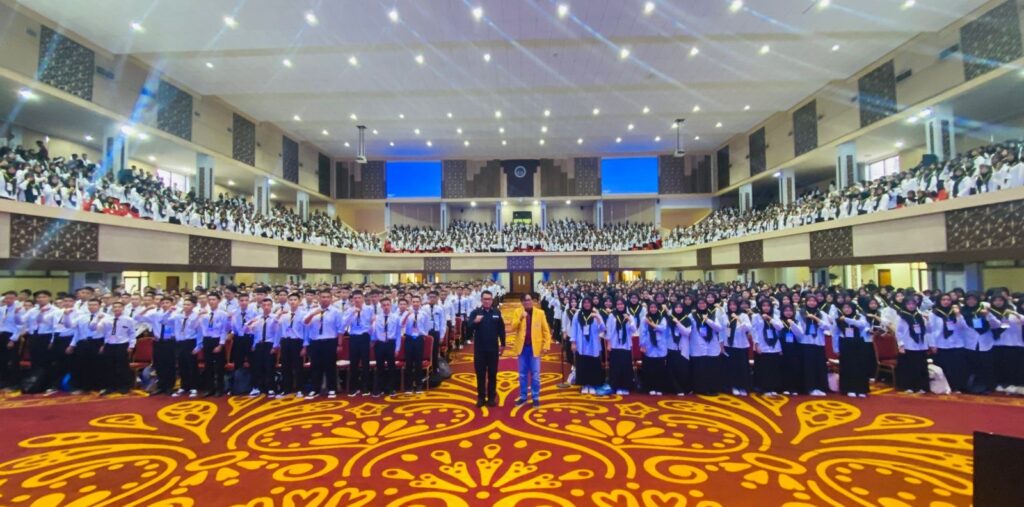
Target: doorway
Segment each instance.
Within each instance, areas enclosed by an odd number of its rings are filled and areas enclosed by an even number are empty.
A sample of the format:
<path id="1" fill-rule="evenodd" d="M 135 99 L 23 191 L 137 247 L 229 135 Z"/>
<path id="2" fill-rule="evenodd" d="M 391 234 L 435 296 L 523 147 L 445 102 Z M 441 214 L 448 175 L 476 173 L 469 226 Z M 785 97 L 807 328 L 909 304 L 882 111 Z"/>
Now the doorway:
<path id="1" fill-rule="evenodd" d="M 533 289 L 533 272 L 512 272 L 510 277 L 511 281 L 511 288 L 510 292 L 516 294 L 521 294 L 532 293 Z"/>
<path id="2" fill-rule="evenodd" d="M 168 291 L 178 291 L 180 284 L 180 276 L 166 276 L 166 285 L 165 289 Z"/>
<path id="3" fill-rule="evenodd" d="M 879 269 L 877 273 L 878 275 L 878 285 L 881 287 L 890 286 L 892 281 L 892 275 L 890 269 Z"/>

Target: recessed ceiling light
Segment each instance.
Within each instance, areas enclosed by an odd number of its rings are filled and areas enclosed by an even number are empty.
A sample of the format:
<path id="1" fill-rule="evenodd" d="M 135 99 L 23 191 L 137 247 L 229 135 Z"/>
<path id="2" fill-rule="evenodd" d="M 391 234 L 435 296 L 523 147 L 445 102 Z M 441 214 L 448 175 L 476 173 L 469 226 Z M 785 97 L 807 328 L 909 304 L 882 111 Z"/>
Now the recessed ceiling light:
<path id="1" fill-rule="evenodd" d="M 463 144 L 467 147 L 470 146 L 470 142 L 469 140 L 465 140 Z"/>
<path id="2" fill-rule="evenodd" d="M 717 128 L 721 128 L 723 124 L 721 123 L 723 122 L 717 122 L 715 126 Z"/>
<path id="3" fill-rule="evenodd" d="M 621 137 L 616 137 L 615 142 L 617 143 L 621 143 L 622 139 Z"/>
<path id="4" fill-rule="evenodd" d="M 539 203 L 539 201 L 537 200 L 533 200 L 532 204 L 534 205 L 538 205 Z"/>
<path id="5" fill-rule="evenodd" d="M 776 172 L 771 175 L 775 178 L 780 178 L 781 176 L 781 172 Z"/>
<path id="6" fill-rule="evenodd" d="M 377 129 L 373 129 L 372 132 L 373 135 L 378 135 L 378 131 Z"/>
<path id="7" fill-rule="evenodd" d="M 734 13 L 735 13 L 742 9 L 743 7 L 743 1 L 741 0 L 734 0 L 730 3 L 729 10 Z"/>
<path id="8" fill-rule="evenodd" d="M 325 129 L 323 130 L 322 131 L 322 135 L 327 136 L 329 135 L 329 131 Z"/>
<path id="9" fill-rule="evenodd" d="M 671 130 L 672 129 L 678 129 L 679 124 L 674 122 L 670 125 Z"/>
<path id="10" fill-rule="evenodd" d="M 600 109 L 598 108 L 594 108 L 592 112 L 593 115 L 596 116 L 600 114 Z"/>
<path id="11" fill-rule="evenodd" d="M 483 13 L 483 8 L 479 6 L 472 8 L 472 14 L 474 18 L 474 19 L 478 21 L 482 19 L 484 12 Z"/>
<path id="12" fill-rule="evenodd" d="M 546 125 L 541 127 L 541 131 L 542 133 L 546 133 L 548 132 L 548 128 Z"/>
<path id="13" fill-rule="evenodd" d="M 144 27 L 138 22 L 131 22 L 130 24 L 130 28 L 135 32 L 141 33 L 145 31 Z"/>
<path id="14" fill-rule="evenodd" d="M 491 60 L 491 54 L 489 53 L 485 53 L 483 56 L 484 61 L 486 62 L 490 62 Z"/>
<path id="15" fill-rule="evenodd" d="M 642 111 L 643 114 L 647 114 L 650 112 L 650 108 L 648 106 L 644 106 L 643 110 Z"/>
<path id="16" fill-rule="evenodd" d="M 502 113 L 501 110 L 496 110 L 494 114 L 495 118 L 500 118 L 502 117 Z"/>
<path id="17" fill-rule="evenodd" d="M 557 7 L 557 13 L 559 18 L 564 18 L 568 15 L 569 11 L 569 7 L 568 5 L 563 3 L 564 4 L 559 4 Z"/>
<path id="18" fill-rule="evenodd" d="M 901 141 L 898 141 L 893 145 L 897 148 L 902 148 L 904 147 L 904 143 L 901 139 Z"/>
<path id="19" fill-rule="evenodd" d="M 661 137 L 660 136 L 656 136 L 654 140 L 655 142 L 659 142 L 661 141 Z"/>
<path id="20" fill-rule="evenodd" d="M 631 131 L 634 130 L 635 127 L 634 124 L 631 123 L 627 125 L 627 130 Z"/>
<path id="21" fill-rule="evenodd" d="M 427 142 L 426 140 L 426 146 L 431 147 L 432 147 L 432 141 L 428 140 Z"/>
<path id="22" fill-rule="evenodd" d="M 548 109 L 545 109 L 543 112 L 543 116 L 546 117 L 550 117 L 551 113 L 552 112 Z"/>
<path id="23" fill-rule="evenodd" d="M 318 18 L 313 11 L 307 11 L 304 16 L 306 21 L 308 25 L 313 26 L 317 26 L 319 22 Z"/>
<path id="24" fill-rule="evenodd" d="M 398 22 L 399 18 L 399 14 L 397 10 L 393 8 L 388 13 L 388 18 L 393 22 Z"/>
<path id="25" fill-rule="evenodd" d="M 398 115 L 400 119 L 404 119 L 405 117 L 406 116 L 402 113 L 398 113 L 400 114 Z"/>
<path id="26" fill-rule="evenodd" d="M 20 97 L 26 100 L 31 100 L 37 98 L 37 96 L 31 89 L 25 88 L 21 88 L 18 92 Z"/>
<path id="27" fill-rule="evenodd" d="M 143 140 L 147 140 L 149 139 L 149 135 L 143 132 L 141 132 L 137 134 L 138 139 Z"/>
<path id="28" fill-rule="evenodd" d="M 544 139 L 540 139 L 539 142 L 540 145 L 545 145 L 545 141 Z"/>
<path id="29" fill-rule="evenodd" d="M 475 207 L 477 206 L 477 202 L 475 201 L 471 201 L 470 203 L 471 207 Z"/>
<path id="30" fill-rule="evenodd" d="M 698 55 L 700 51 L 698 47 L 694 46 L 695 47 L 692 47 L 689 53 L 690 56 L 692 57 Z"/>
<path id="31" fill-rule="evenodd" d="M 919 117 L 915 116 L 912 116 L 907 119 L 907 123 L 913 124 L 918 122 L 919 121 Z"/>
<path id="32" fill-rule="evenodd" d="M 300 115 L 297 114 L 293 116 L 293 120 L 299 122 L 297 121 L 301 121 L 301 119 Z"/>
<path id="33" fill-rule="evenodd" d="M 743 109 L 745 111 L 749 111 L 751 108 L 751 106 L 749 105 L 745 105 Z"/>
<path id="34" fill-rule="evenodd" d="M 502 140 L 501 143 L 503 146 L 507 145 L 507 141 L 506 140 Z"/>
<path id="35" fill-rule="evenodd" d="M 84 138 L 87 141 L 92 141 L 94 140 L 93 136 L 89 135 L 85 135 Z"/>
<path id="36" fill-rule="evenodd" d="M 831 47 L 831 51 L 835 52 L 840 50 L 840 46 L 839 44 L 835 44 Z"/>
<path id="37" fill-rule="evenodd" d="M 290 68 L 293 67 L 293 62 L 292 64 L 291 60 L 286 58 L 282 60 L 282 65 L 286 67 L 286 68 Z"/>
<path id="38" fill-rule="evenodd" d="M 447 112 L 446 115 L 449 119 L 453 118 L 453 113 L 451 112 Z"/>
<path id="39" fill-rule="evenodd" d="M 578 138 L 577 140 L 577 144 L 579 145 L 583 144 L 583 138 Z"/>
<path id="40" fill-rule="evenodd" d="M 572 201 L 570 200 L 566 200 L 565 203 L 567 205 L 571 205 Z"/>
<path id="41" fill-rule="evenodd" d="M 358 121 L 358 117 L 355 113 L 351 113 L 349 117 L 352 121 Z"/>
<path id="42" fill-rule="evenodd" d="M 905 1 L 902 5 L 902 9 L 907 9 L 911 8 L 916 5 L 916 1 L 914 0 L 905 0 Z"/>
<path id="43" fill-rule="evenodd" d="M 824 9 L 830 6 L 831 2 L 830 0 L 819 0 L 816 6 L 820 9 Z"/>
<path id="44" fill-rule="evenodd" d="M 276 184 L 276 181 L 272 179 L 267 179 L 268 185 L 270 185 L 272 186 Z"/>
<path id="45" fill-rule="evenodd" d="M 463 133 L 463 129 L 460 127 L 459 126 L 456 130 L 457 134 L 460 135 Z"/>
<path id="46" fill-rule="evenodd" d="M 417 64 L 422 65 L 425 63 L 425 59 L 423 55 L 419 54 L 415 56 L 415 60 Z"/>
<path id="47" fill-rule="evenodd" d="M 501 203 L 502 205 L 506 205 L 507 206 L 509 204 L 507 200 L 503 200 Z"/>
<path id="48" fill-rule="evenodd" d="M 155 156 L 150 155 L 148 158 L 149 161 L 151 162 L 155 162 L 157 160 Z"/>
<path id="49" fill-rule="evenodd" d="M 227 183 L 228 186 L 233 186 L 235 185 L 235 181 L 233 180 L 228 180 Z"/>
<path id="50" fill-rule="evenodd" d="M 692 112 L 696 113 L 700 111 L 701 109 L 702 108 L 698 105 L 694 105 L 693 109 L 692 107 Z"/>
<path id="51" fill-rule="evenodd" d="M 629 49 L 627 48 L 621 48 L 619 54 L 620 59 L 625 59 L 629 57 L 630 53 Z"/>
<path id="52" fill-rule="evenodd" d="M 271 200 L 272 199 L 277 199 L 278 196 L 276 194 L 272 193 L 270 195 Z"/>
<path id="53" fill-rule="evenodd" d="M 759 50 L 759 54 L 764 55 L 769 53 L 770 51 L 770 47 L 768 44 L 764 44 Z"/>
<path id="54" fill-rule="evenodd" d="M 922 117 L 920 118 L 925 118 L 931 116 L 932 112 L 932 108 L 926 108 L 920 112 L 918 116 Z"/>
<path id="55" fill-rule="evenodd" d="M 348 58 L 348 63 L 352 66 L 358 66 L 358 61 L 357 57 L 353 55 Z"/>
<path id="56" fill-rule="evenodd" d="M 419 128 L 415 128 L 414 130 L 414 134 L 416 135 L 420 135 L 420 133 L 421 133 Z"/>
<path id="57" fill-rule="evenodd" d="M 649 1 L 644 4 L 643 11 L 644 15 L 650 15 L 655 9 L 655 4 L 653 1 Z"/>
<path id="58" fill-rule="evenodd" d="M 700 135 L 696 136 L 695 135 L 694 140 L 698 140 L 698 141 L 700 140 L 700 136 L 698 136 Z"/>
<path id="59" fill-rule="evenodd" d="M 499 133 L 503 134 L 505 132 L 505 128 L 503 127 L 499 127 Z"/>
<path id="60" fill-rule="evenodd" d="M 346 141 L 345 143 L 344 141 L 344 145 L 346 148 L 350 147 L 350 143 Z"/>
<path id="61" fill-rule="evenodd" d="M 392 141 L 390 141 L 389 144 L 389 146 L 394 147 L 395 145 L 396 144 Z"/>
<path id="62" fill-rule="evenodd" d="M 223 18 L 223 22 L 225 26 L 232 29 L 236 28 L 238 26 L 238 22 L 237 21 L 234 17 L 230 16 L 224 16 Z"/>
<path id="63" fill-rule="evenodd" d="M 214 68 L 214 64 L 211 62 L 206 62 L 205 65 L 207 68 L 212 69 Z"/>

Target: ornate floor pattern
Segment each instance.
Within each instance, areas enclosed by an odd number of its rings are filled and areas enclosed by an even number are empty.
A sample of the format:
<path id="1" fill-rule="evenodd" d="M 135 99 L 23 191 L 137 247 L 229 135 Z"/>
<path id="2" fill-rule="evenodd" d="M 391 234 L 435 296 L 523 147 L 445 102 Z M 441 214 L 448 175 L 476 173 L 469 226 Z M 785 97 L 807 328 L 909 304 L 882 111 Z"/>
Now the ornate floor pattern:
<path id="1" fill-rule="evenodd" d="M 417 396 L 306 401 L 241 397 L 213 400 L 179 400 L 136 395 L 100 400 L 90 397 L 9 397 L 0 399 L 0 505 L 9 506 L 339 506 L 660 506 L 805 505 L 962 506 L 972 502 L 971 432 L 977 429 L 1023 436 L 1021 404 L 884 394 L 864 399 L 788 397 L 594 397 L 559 388 L 557 353 L 545 357 L 541 408 L 514 407 L 518 384 L 511 359 L 502 361 L 499 408 L 477 410 L 470 354 L 460 354 L 452 364 L 456 372 L 442 387 Z"/>

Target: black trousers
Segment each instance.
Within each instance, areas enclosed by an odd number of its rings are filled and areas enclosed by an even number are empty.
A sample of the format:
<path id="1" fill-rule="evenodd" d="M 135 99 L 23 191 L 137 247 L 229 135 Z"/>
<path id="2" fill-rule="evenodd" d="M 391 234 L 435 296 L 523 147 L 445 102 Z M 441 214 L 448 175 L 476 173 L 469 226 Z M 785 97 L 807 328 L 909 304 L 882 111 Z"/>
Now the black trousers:
<path id="1" fill-rule="evenodd" d="M 281 391 L 286 394 L 295 392 L 301 389 L 301 377 L 303 369 L 303 360 L 301 356 L 302 340 L 297 338 L 281 338 L 281 357 L 282 379 Z"/>
<path id="2" fill-rule="evenodd" d="M 994 358 L 994 351 L 966 350 L 966 363 L 968 371 L 968 388 L 971 393 L 987 393 L 996 388 Z"/>
<path id="3" fill-rule="evenodd" d="M 762 393 L 775 392 L 783 391 L 784 382 L 783 367 L 783 354 L 779 353 L 762 353 L 756 355 L 754 367 L 754 382 L 756 389 Z"/>
<path id="4" fill-rule="evenodd" d="M 793 342 L 782 342 L 782 390 L 788 392 L 796 394 L 805 392 L 803 385 L 803 358 L 799 343 Z"/>
<path id="5" fill-rule="evenodd" d="M 31 368 L 38 375 L 43 375 L 44 379 L 48 379 L 47 375 L 50 374 L 51 359 L 50 354 L 50 342 L 54 335 L 51 333 L 33 334 L 29 335 L 27 345 L 29 349 Z"/>
<path id="6" fill-rule="evenodd" d="M 225 351 L 223 346 L 219 352 L 215 352 L 215 348 L 220 345 L 218 337 L 203 337 L 203 352 L 205 365 L 203 371 L 203 382 L 204 386 L 212 391 L 223 394 L 225 385 L 224 381 L 225 371 Z"/>
<path id="7" fill-rule="evenodd" d="M 1008 346 L 1002 346 L 998 345 L 993 347 L 996 382 L 996 386 L 1019 386 L 1024 385 L 1024 368 L 1020 367 L 1024 364 L 1024 347 Z"/>
<path id="8" fill-rule="evenodd" d="M 827 379 L 827 368 L 825 350 L 824 346 L 811 344 L 800 344 L 803 372 L 803 390 L 808 393 L 814 390 L 819 390 L 826 393 L 829 391 Z"/>
<path id="9" fill-rule="evenodd" d="M 397 380 L 396 357 L 395 352 L 396 340 L 389 340 L 387 341 L 375 341 L 373 342 L 377 373 L 376 377 L 377 385 L 373 392 L 380 393 L 390 394 L 396 391 Z"/>
<path id="10" fill-rule="evenodd" d="M 726 355 L 723 359 L 723 374 L 724 386 L 729 389 L 736 389 L 746 391 L 750 390 L 751 380 L 751 375 L 749 361 L 749 349 L 732 347 L 725 347 Z"/>
<path id="11" fill-rule="evenodd" d="M 17 362 L 18 347 L 8 348 L 13 338 L 13 334 L 9 332 L 2 332 L 0 335 L 0 386 L 5 386 L 15 381 L 14 374 L 16 370 L 13 366 Z"/>
<path id="12" fill-rule="evenodd" d="M 631 391 L 636 389 L 636 383 L 634 379 L 634 372 L 632 362 L 632 354 L 631 350 L 625 349 L 611 349 L 609 356 L 609 368 L 608 383 L 613 390 L 624 390 Z M 646 374 L 643 378 L 647 379 Z"/>
<path id="13" fill-rule="evenodd" d="M 267 342 L 256 344 L 249 358 L 252 386 L 255 389 L 259 389 L 263 394 L 273 390 L 274 356 L 272 352 L 272 343 Z"/>
<path id="14" fill-rule="evenodd" d="M 576 354 L 576 380 L 578 384 L 584 387 L 598 387 L 604 384 L 605 380 L 605 372 L 599 357 L 594 357 L 581 354 Z"/>
<path id="15" fill-rule="evenodd" d="M 499 354 L 498 350 L 474 350 L 474 365 L 477 382 L 477 389 L 478 401 L 497 401 L 497 389 L 496 389 Z"/>
<path id="16" fill-rule="evenodd" d="M 690 361 L 678 350 L 669 350 L 667 357 L 667 370 L 665 391 L 672 394 L 685 393 L 691 391 L 690 368 Z"/>
<path id="17" fill-rule="evenodd" d="M 411 389 L 420 385 L 423 378 L 422 364 L 424 355 L 424 341 L 422 337 L 411 337 L 406 337 L 403 345 L 405 362 L 405 371 L 408 384 L 405 389 Z"/>
<path id="18" fill-rule="evenodd" d="M 236 371 L 244 367 L 246 361 L 248 361 L 251 354 L 254 341 L 254 336 L 250 334 L 235 336 L 233 339 L 231 355 L 230 359 Z"/>
<path id="19" fill-rule="evenodd" d="M 869 376 L 873 373 L 870 369 L 869 359 L 865 345 L 869 345 L 859 338 L 839 338 L 840 367 L 839 392 L 844 393 L 868 394 L 869 388 Z"/>
<path id="20" fill-rule="evenodd" d="M 905 353 L 899 356 L 896 369 L 896 388 L 902 390 L 925 391 L 929 391 L 929 377 L 927 361 L 927 351 L 922 350 L 920 351 L 906 350 Z"/>
<path id="21" fill-rule="evenodd" d="M 352 383 L 348 387 L 349 392 L 363 391 L 364 392 L 370 392 L 372 385 L 372 377 L 369 363 L 370 359 L 370 336 L 367 332 L 362 334 L 352 335 L 349 338 L 350 347 L 351 375 Z"/>
<path id="22" fill-rule="evenodd" d="M 153 366 L 156 372 L 157 378 L 157 389 L 165 391 L 173 390 L 176 379 L 176 367 L 175 363 L 176 347 L 176 343 L 172 337 L 170 338 L 154 339 L 153 346 Z"/>
<path id="23" fill-rule="evenodd" d="M 968 373 L 964 363 L 966 350 L 959 348 L 941 349 L 938 349 L 934 359 L 935 364 L 942 368 L 944 374 L 949 384 L 951 391 L 956 392 L 961 392 L 966 390 L 967 384 Z"/>
<path id="24" fill-rule="evenodd" d="M 71 372 L 72 366 L 72 356 L 65 352 L 72 340 L 72 336 L 63 336 L 55 335 L 52 343 L 49 349 L 49 353 L 51 366 L 51 374 L 49 378 L 49 387 L 52 389 L 60 389 L 64 377 Z"/>
<path id="25" fill-rule="evenodd" d="M 119 344 L 104 344 L 102 347 L 102 357 L 107 374 L 107 378 L 105 384 L 106 389 L 127 392 L 133 385 L 134 376 L 130 368 L 127 343 Z"/>
<path id="26" fill-rule="evenodd" d="M 175 348 L 177 363 L 177 369 L 181 377 L 181 389 L 188 391 L 189 390 L 198 389 L 199 379 L 198 361 L 196 355 L 192 354 L 196 347 L 196 339 L 188 339 L 186 340 L 180 340 L 175 343 Z"/>
<path id="27" fill-rule="evenodd" d="M 311 365 L 311 387 L 313 391 L 319 393 L 325 384 L 327 391 L 337 391 L 337 339 L 312 339 L 308 348 Z"/>
<path id="28" fill-rule="evenodd" d="M 642 358 L 642 372 L 644 384 L 644 390 L 662 392 L 666 390 L 666 357 L 650 357 L 645 354 Z"/>
<path id="29" fill-rule="evenodd" d="M 722 385 L 720 377 L 721 367 L 721 361 L 719 356 L 700 356 L 691 358 L 693 369 L 693 376 L 694 392 L 699 394 L 710 395 L 718 394 Z"/>
<path id="30" fill-rule="evenodd" d="M 92 391 L 107 388 L 106 381 L 106 373 L 102 359 L 99 353 L 100 348 L 103 344 L 103 338 L 96 339 L 83 339 L 77 344 L 73 358 L 72 377 L 73 383 L 79 390 Z"/>

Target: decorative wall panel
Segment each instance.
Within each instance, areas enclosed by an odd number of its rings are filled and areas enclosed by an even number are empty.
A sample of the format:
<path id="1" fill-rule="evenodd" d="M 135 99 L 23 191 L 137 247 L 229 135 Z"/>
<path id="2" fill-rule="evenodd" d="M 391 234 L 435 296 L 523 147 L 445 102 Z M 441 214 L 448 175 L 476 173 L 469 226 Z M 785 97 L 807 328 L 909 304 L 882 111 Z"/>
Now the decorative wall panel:
<path id="1" fill-rule="evenodd" d="M 810 232 L 810 255 L 812 260 L 821 259 L 835 259 L 848 258 L 853 256 L 853 240 L 852 227 L 847 226 L 839 228 Z"/>
<path id="2" fill-rule="evenodd" d="M 541 196 L 557 196 L 570 195 L 575 187 L 575 183 L 569 175 L 566 169 L 556 164 L 554 160 L 550 159 L 542 159 L 540 162 L 540 177 L 541 181 L 540 188 Z"/>
<path id="3" fill-rule="evenodd" d="M 97 261 L 99 257 L 99 228 L 98 224 L 60 220 L 26 215 L 12 214 L 10 224 L 10 257 L 16 258 L 44 260 Z"/>
<path id="4" fill-rule="evenodd" d="M 712 248 L 703 248 L 698 250 L 697 251 L 697 268 L 707 269 L 712 266 Z"/>
<path id="5" fill-rule="evenodd" d="M 255 124 L 243 117 L 237 114 L 233 114 L 232 137 L 232 157 L 236 160 L 251 165 L 255 165 Z"/>
<path id="6" fill-rule="evenodd" d="M 201 236 L 195 236 L 189 235 L 189 264 L 196 267 L 219 268 L 229 268 L 231 265 L 231 240 Z"/>
<path id="7" fill-rule="evenodd" d="M 95 55 L 93 51 L 82 45 L 43 25 L 41 28 L 37 77 L 39 81 L 86 100 L 92 101 L 95 67 Z"/>
<path id="8" fill-rule="evenodd" d="M 318 192 L 324 195 L 331 196 L 331 162 L 330 158 L 322 153 L 318 153 L 318 165 L 317 169 L 318 183 Z"/>
<path id="9" fill-rule="evenodd" d="M 284 270 L 289 270 L 297 273 L 298 272 L 302 271 L 303 265 L 302 249 L 282 246 L 278 246 L 278 268 Z"/>
<path id="10" fill-rule="evenodd" d="M 445 272 L 451 272 L 451 258 L 447 257 L 425 257 L 423 260 L 423 268 L 424 272 L 432 273 Z"/>
<path id="11" fill-rule="evenodd" d="M 509 271 L 534 271 L 534 256 L 510 256 L 506 258 L 507 260 L 507 267 Z"/>
<path id="12" fill-rule="evenodd" d="M 353 180 L 347 165 L 345 162 L 340 161 L 335 163 L 335 191 L 334 198 L 341 199 L 353 198 L 352 193 Z"/>
<path id="13" fill-rule="evenodd" d="M 286 136 L 282 136 L 282 173 L 285 180 L 295 183 L 299 182 L 299 146 L 297 142 L 291 139 Z"/>
<path id="14" fill-rule="evenodd" d="M 615 270 L 619 269 L 619 256 L 615 255 L 591 255 L 591 269 L 596 270 Z"/>
<path id="15" fill-rule="evenodd" d="M 575 174 L 573 180 L 575 189 L 569 189 L 574 195 L 587 196 L 601 196 L 601 182 L 600 159 L 596 157 L 580 157 L 574 159 L 574 168 Z"/>
<path id="16" fill-rule="evenodd" d="M 1023 56 L 1020 20 L 1015 0 L 1008 0 L 975 20 L 961 27 L 960 34 L 964 63 L 965 79 L 970 80 Z"/>
<path id="17" fill-rule="evenodd" d="M 897 112 L 895 68 L 893 60 L 889 60 L 858 80 L 858 95 L 861 127 L 868 126 Z"/>
<path id="18" fill-rule="evenodd" d="M 347 271 L 347 258 L 346 254 L 333 252 L 331 254 L 331 271 L 336 274 L 339 274 Z"/>
<path id="19" fill-rule="evenodd" d="M 720 190 L 726 188 L 730 185 L 730 164 L 731 166 L 729 146 L 726 146 L 716 152 L 717 172 L 717 189 Z"/>
<path id="20" fill-rule="evenodd" d="M 467 185 L 467 162 L 464 160 L 444 160 L 442 163 L 442 198 L 468 198 Z"/>
<path id="21" fill-rule="evenodd" d="M 157 96 L 157 127 L 161 130 L 172 134 L 183 139 L 191 141 L 192 137 L 193 115 L 193 99 L 192 95 L 165 81 L 160 81 Z"/>
<path id="22" fill-rule="evenodd" d="M 767 168 L 766 155 L 767 146 L 765 128 L 763 127 L 749 135 L 749 156 L 750 172 L 751 176 L 764 172 Z"/>
<path id="23" fill-rule="evenodd" d="M 691 178 L 690 192 L 699 193 L 710 193 L 712 180 L 711 169 L 711 158 L 710 154 L 694 158 L 695 166 L 692 171 Z"/>
<path id="24" fill-rule="evenodd" d="M 385 199 L 385 161 L 370 161 L 361 165 L 361 198 L 366 199 Z"/>
<path id="25" fill-rule="evenodd" d="M 812 101 L 793 112 L 793 129 L 794 151 L 795 156 L 799 156 L 818 147 L 818 120 L 816 108 L 816 101 Z"/>
<path id="26" fill-rule="evenodd" d="M 759 240 L 754 241 L 742 242 L 739 246 L 739 251 L 740 263 L 744 265 L 756 264 L 760 264 L 764 262 L 763 241 Z"/>
<path id="27" fill-rule="evenodd" d="M 686 192 L 685 158 L 681 157 L 675 157 L 671 155 L 663 155 L 659 157 L 659 194 L 678 194 Z"/>
<path id="28" fill-rule="evenodd" d="M 945 214 L 947 246 L 948 251 L 963 251 L 1005 248 L 1024 248 L 1024 200 L 950 211 Z"/>
<path id="29" fill-rule="evenodd" d="M 501 191 L 501 166 L 500 161 L 492 160 L 486 163 L 475 176 L 467 166 L 467 197 L 477 197 L 481 198 L 494 197 L 500 197 Z"/>

